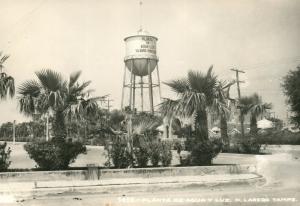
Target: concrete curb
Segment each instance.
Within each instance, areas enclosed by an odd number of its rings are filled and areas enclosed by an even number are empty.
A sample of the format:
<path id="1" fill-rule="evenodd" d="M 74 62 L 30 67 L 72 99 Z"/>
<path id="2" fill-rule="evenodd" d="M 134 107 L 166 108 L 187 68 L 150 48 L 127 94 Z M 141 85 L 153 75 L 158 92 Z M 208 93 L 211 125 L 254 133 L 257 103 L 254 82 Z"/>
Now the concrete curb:
<path id="1" fill-rule="evenodd" d="M 53 183 L 47 186 L 45 182 L 40 184 L 28 183 L 26 187 L 15 189 L 11 191 L 5 190 L 0 191 L 0 195 L 13 195 L 17 199 L 27 199 L 36 197 L 49 196 L 72 193 L 93 194 L 131 193 L 136 192 L 148 192 L 162 190 L 171 190 L 175 188 L 183 188 L 181 189 L 192 187 L 202 188 L 222 186 L 242 185 L 253 186 L 261 185 L 265 183 L 265 178 L 259 175 L 255 174 L 249 175 L 249 177 L 244 177 L 239 175 L 235 175 L 235 177 L 230 178 L 228 177 L 223 180 L 221 178 L 214 180 L 204 180 L 207 178 L 196 178 L 192 175 L 190 180 L 183 180 L 177 177 L 172 180 L 166 181 L 151 181 L 151 179 L 146 182 L 137 180 L 126 183 L 126 180 L 120 182 L 116 181 L 111 181 L 111 183 L 105 183 L 95 182 L 94 184 L 90 184 L 87 182 L 82 181 L 78 181 L 68 185 L 61 185 Z"/>

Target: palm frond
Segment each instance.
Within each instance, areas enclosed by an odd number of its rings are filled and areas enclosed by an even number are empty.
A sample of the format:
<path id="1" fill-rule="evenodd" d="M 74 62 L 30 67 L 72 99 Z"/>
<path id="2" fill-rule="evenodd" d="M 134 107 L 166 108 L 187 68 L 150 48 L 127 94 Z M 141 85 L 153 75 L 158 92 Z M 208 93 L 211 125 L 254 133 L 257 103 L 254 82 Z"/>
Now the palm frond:
<path id="1" fill-rule="evenodd" d="M 212 76 L 213 65 L 211 65 L 208 70 L 207 73 L 206 77 L 207 76 L 208 77 Z"/>
<path id="2" fill-rule="evenodd" d="M 5 73 L 0 73 L 0 99 L 5 98 L 8 96 L 13 97 L 15 93 L 15 89 L 14 78 L 10 77 L 12 76 L 7 76 L 7 74 Z"/>
<path id="3" fill-rule="evenodd" d="M 3 64 L 9 57 L 9 55 L 3 55 L 0 60 L 0 65 L 4 65 Z M 3 53 L 0 53 L 0 57 L 2 54 Z"/>
<path id="4" fill-rule="evenodd" d="M 213 96 L 215 92 L 214 89 L 216 88 L 217 84 L 217 76 L 212 73 L 212 67 L 210 67 L 209 70 L 206 75 L 199 71 L 189 71 L 188 74 L 188 80 L 191 90 L 198 93 L 202 93 L 205 94 L 206 98 L 207 104 L 208 105 L 212 104 Z"/>
<path id="5" fill-rule="evenodd" d="M 191 116 L 197 111 L 203 110 L 205 109 L 207 105 L 206 98 L 205 94 L 203 93 L 192 92 L 188 91 L 189 92 L 185 92 L 180 101 L 178 110 L 180 115 L 184 114 L 187 116 Z"/>
<path id="6" fill-rule="evenodd" d="M 86 100 L 85 99 L 84 106 L 85 114 L 89 116 L 93 116 L 96 115 L 96 112 L 98 108 L 98 101 L 101 100 L 101 97 L 92 97 L 94 98 L 90 98 Z"/>
<path id="7" fill-rule="evenodd" d="M 25 114 L 27 116 L 31 116 L 35 111 L 35 106 L 34 97 L 33 97 L 29 95 L 24 95 L 20 97 L 19 98 L 19 102 L 20 112 Z"/>
<path id="8" fill-rule="evenodd" d="M 253 104 L 250 109 L 251 114 L 256 117 L 260 115 L 263 115 L 267 110 L 272 108 L 272 105 L 268 103 L 262 103 L 260 104 Z"/>
<path id="9" fill-rule="evenodd" d="M 188 90 L 189 90 L 189 83 L 186 78 L 181 78 L 183 79 L 176 79 L 169 82 L 165 82 L 164 84 L 165 84 L 171 88 L 171 90 L 178 94 L 181 94 Z"/>
<path id="10" fill-rule="evenodd" d="M 242 97 L 240 100 L 240 102 L 242 114 L 245 114 L 250 113 L 256 117 L 259 115 L 263 114 L 267 109 L 271 109 L 272 107 L 273 106 L 269 103 L 264 103 L 262 102 L 262 98 L 256 93 L 253 94 L 253 95 Z"/>
<path id="11" fill-rule="evenodd" d="M 192 71 L 192 70 L 188 72 L 188 78 L 187 78 L 191 89 L 196 91 L 199 92 L 203 92 L 206 85 L 205 85 L 207 80 L 206 79 L 206 75 L 199 71 Z"/>
<path id="12" fill-rule="evenodd" d="M 90 85 L 91 81 L 88 81 L 81 84 L 82 85 L 76 84 L 72 86 L 74 87 L 69 88 L 69 94 L 72 96 L 85 96 L 87 94 L 84 90 Z"/>
<path id="13" fill-rule="evenodd" d="M 63 92 L 60 90 L 56 90 L 58 91 L 50 91 L 48 97 L 49 106 L 53 108 L 57 108 L 63 106 L 65 100 Z"/>
<path id="14" fill-rule="evenodd" d="M 222 116 L 227 118 L 229 117 L 230 111 L 229 107 L 227 106 L 225 102 L 221 101 L 217 98 L 215 99 L 214 100 L 212 106 L 208 109 L 210 109 L 211 113 L 213 113 L 218 116 Z"/>
<path id="15" fill-rule="evenodd" d="M 159 110 L 162 115 L 170 118 L 171 117 L 174 115 L 177 115 L 178 111 L 179 104 L 180 100 L 174 100 L 166 98 L 164 98 L 162 102 L 162 103 L 159 104 Z"/>
<path id="16" fill-rule="evenodd" d="M 10 75 L 9 77 L 7 77 L 5 81 L 6 81 L 6 85 L 8 93 L 8 95 L 12 98 L 15 94 L 15 88 L 14 77 L 13 79 Z"/>
<path id="17" fill-rule="evenodd" d="M 40 86 L 37 81 L 33 80 L 27 80 L 18 87 L 18 93 L 25 96 L 28 95 L 33 96 L 31 97 L 36 97 L 40 94 L 41 90 Z"/>
<path id="18" fill-rule="evenodd" d="M 62 88 L 65 81 L 63 81 L 62 75 L 59 73 L 50 69 L 43 69 L 45 70 L 38 71 L 35 73 L 38 78 L 40 83 L 43 87 L 46 90 L 55 92 Z"/>
<path id="19" fill-rule="evenodd" d="M 70 75 L 69 82 L 69 88 L 73 87 L 74 85 L 78 80 L 81 74 L 81 71 L 76 71 L 78 72 L 75 72 Z"/>

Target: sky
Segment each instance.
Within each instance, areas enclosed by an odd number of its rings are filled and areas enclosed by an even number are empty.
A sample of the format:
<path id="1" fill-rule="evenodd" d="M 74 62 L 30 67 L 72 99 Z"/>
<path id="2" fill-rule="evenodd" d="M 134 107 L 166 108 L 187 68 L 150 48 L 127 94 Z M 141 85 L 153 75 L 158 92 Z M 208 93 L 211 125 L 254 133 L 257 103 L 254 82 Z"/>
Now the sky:
<path id="1" fill-rule="evenodd" d="M 210 65 L 214 65 L 214 71 L 220 79 L 229 80 L 235 78 L 235 74 L 230 70 L 232 67 L 246 71 L 239 77 L 246 82 L 240 86 L 242 95 L 247 95 L 257 92 L 265 102 L 273 103 L 273 110 L 279 118 L 285 119 L 288 107 L 285 103 L 285 97 L 280 86 L 283 76 L 300 64 L 300 1 L 294 0 L 144 0 L 140 16 L 139 0 L 0 0 L 0 50 L 11 56 L 4 65 L 7 73 L 15 78 L 16 87 L 26 80 L 34 78 L 34 72 L 46 68 L 50 68 L 60 72 L 66 77 L 74 71 L 82 70 L 82 76 L 81 81 L 92 80 L 91 88 L 95 89 L 94 97 L 110 94 L 114 108 L 120 108 L 121 100 L 125 50 L 124 38 L 135 33 L 139 28 L 140 24 L 153 35 L 158 37 L 157 48 L 159 63 L 160 80 L 164 82 L 185 76 L 189 70 L 196 70 L 206 72 Z M 13 100 L 0 101 L 0 123 L 15 120 L 19 122 L 27 120 L 18 110 L 17 95 Z M 174 97 L 168 87 L 162 83 L 162 97 Z M 236 86 L 231 89 L 233 98 L 237 96 Z"/>

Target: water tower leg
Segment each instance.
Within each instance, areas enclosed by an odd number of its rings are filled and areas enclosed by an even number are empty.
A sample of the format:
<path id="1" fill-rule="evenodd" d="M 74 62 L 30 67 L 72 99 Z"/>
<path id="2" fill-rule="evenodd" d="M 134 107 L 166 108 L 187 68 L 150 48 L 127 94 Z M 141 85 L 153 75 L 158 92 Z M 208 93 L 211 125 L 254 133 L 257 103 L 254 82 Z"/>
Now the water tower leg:
<path id="1" fill-rule="evenodd" d="M 153 98 L 153 93 L 152 82 L 152 78 L 150 64 L 149 58 L 147 61 L 148 69 L 148 77 L 149 81 L 148 79 L 149 89 L 149 94 L 150 106 L 150 110 L 151 114 L 154 114 Z"/>
<path id="2" fill-rule="evenodd" d="M 130 70 L 130 91 L 129 102 L 129 106 L 131 110 L 132 108 L 132 102 L 133 88 L 133 72 L 132 74 L 133 69 L 133 65 L 132 63 Z"/>
<path id="3" fill-rule="evenodd" d="M 140 85 L 141 91 L 141 111 L 143 112 L 144 111 L 143 108 L 143 102 L 144 104 L 143 95 L 143 78 L 141 75 L 141 82 L 140 83 L 141 87 Z"/>
<path id="4" fill-rule="evenodd" d="M 126 84 L 125 86 L 126 82 L 126 64 L 124 67 L 123 83 L 122 93 L 121 106 L 121 110 L 125 109 L 124 108 L 124 95 Z"/>
<path id="5" fill-rule="evenodd" d="M 132 99 L 133 97 L 132 102 L 132 110 L 134 113 L 135 109 L 135 97 L 136 83 L 136 75 L 133 75 L 133 94 Z"/>
<path id="6" fill-rule="evenodd" d="M 159 72 L 158 63 L 156 67 L 157 72 L 158 84 L 159 93 L 160 101 L 162 97 L 161 93 L 160 80 Z"/>

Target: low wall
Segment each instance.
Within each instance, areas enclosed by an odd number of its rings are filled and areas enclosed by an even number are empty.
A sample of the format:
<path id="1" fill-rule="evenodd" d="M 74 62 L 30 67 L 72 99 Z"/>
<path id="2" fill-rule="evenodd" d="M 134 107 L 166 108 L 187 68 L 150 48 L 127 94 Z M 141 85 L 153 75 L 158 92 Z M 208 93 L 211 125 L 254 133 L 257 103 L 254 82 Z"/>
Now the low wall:
<path id="1" fill-rule="evenodd" d="M 6 172 L 0 173 L 0 181 L 7 181 L 7 182 L 11 181 L 16 182 L 16 181 L 20 182 L 35 181 L 48 181 L 69 180 L 84 180 L 88 179 L 86 170 L 70 170 L 66 171 L 43 171 L 23 172 Z"/>
<path id="2" fill-rule="evenodd" d="M 98 167 L 90 168 L 86 170 L 79 170 L 57 171 L 47 171 L 25 172 L 10 172 L 0 173 L 0 181 L 16 181 L 20 182 L 31 181 L 44 181 L 83 180 L 107 179 L 118 178 L 129 178 L 138 177 L 145 178 L 171 176 L 198 176 L 220 174 L 232 174 L 255 173 L 257 168 L 253 165 L 221 165 L 219 166 L 205 166 L 183 167 L 169 167 L 147 168 L 118 169 L 99 169 Z"/>
<path id="3" fill-rule="evenodd" d="M 141 177 L 146 178 L 156 177 L 169 176 L 196 176 L 220 174 L 234 174 L 249 173 L 256 172 L 255 166 L 247 165 L 222 165 L 218 166 L 205 166 L 183 167 L 168 167 L 148 168 L 144 168 L 122 169 L 104 169 L 100 170 L 100 179 L 121 178 Z"/>

